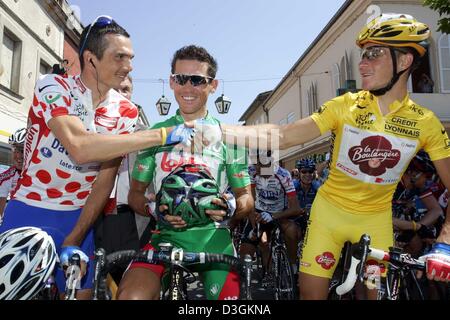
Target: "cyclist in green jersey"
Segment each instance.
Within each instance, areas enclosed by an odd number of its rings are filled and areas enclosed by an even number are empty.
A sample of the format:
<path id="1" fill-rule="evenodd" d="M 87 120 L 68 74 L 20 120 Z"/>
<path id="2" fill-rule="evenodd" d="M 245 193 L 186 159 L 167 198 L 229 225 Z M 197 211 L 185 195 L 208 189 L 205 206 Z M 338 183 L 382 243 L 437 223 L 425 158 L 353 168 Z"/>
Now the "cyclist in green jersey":
<path id="1" fill-rule="evenodd" d="M 218 197 L 210 202 L 219 207 L 205 211 L 206 215 L 185 221 L 181 215 L 176 215 L 175 210 L 164 215 L 158 213 L 170 209 L 164 205 L 152 210 L 145 193 L 151 181 L 158 193 L 167 176 L 177 176 L 175 181 L 180 181 L 185 173 L 184 167 L 205 168 L 217 185 L 221 194 L 225 192 L 228 185 L 232 188 L 236 201 L 236 211 L 232 219 L 244 219 L 254 206 L 247 169 L 246 150 L 226 145 L 221 142 L 201 149 L 172 146 L 159 148 L 151 148 L 140 152 L 134 166 L 129 196 L 129 203 L 136 212 L 145 215 L 153 215 L 157 220 L 157 232 L 145 249 L 159 248 L 159 244 L 165 242 L 188 251 L 202 251 L 235 255 L 235 252 L 225 218 L 230 217 L 233 206 L 228 204 L 227 197 Z M 215 92 L 218 82 L 215 78 L 217 69 L 217 64 L 213 57 L 203 48 L 192 45 L 179 49 L 173 56 L 170 80 L 170 86 L 173 91 L 179 107 L 176 115 L 165 121 L 154 125 L 153 129 L 169 126 L 199 119 L 218 126 L 220 122 L 208 113 L 207 102 L 209 94 Z M 158 299 L 160 294 L 161 280 L 164 270 L 164 265 L 155 265 L 133 262 L 119 284 L 118 299 Z M 236 272 L 231 272 L 229 266 L 217 264 L 211 264 L 200 270 L 207 299 L 237 299 L 239 295 L 239 278 Z"/>

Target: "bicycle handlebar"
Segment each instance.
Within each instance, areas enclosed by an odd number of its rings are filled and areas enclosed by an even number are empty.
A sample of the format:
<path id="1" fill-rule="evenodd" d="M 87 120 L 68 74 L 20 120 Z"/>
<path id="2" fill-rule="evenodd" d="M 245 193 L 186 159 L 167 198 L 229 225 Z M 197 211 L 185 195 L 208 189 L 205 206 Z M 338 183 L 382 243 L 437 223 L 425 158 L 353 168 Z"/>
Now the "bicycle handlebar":
<path id="1" fill-rule="evenodd" d="M 106 255 L 104 249 L 101 248 L 96 250 L 95 255 L 94 290 L 94 301 L 100 296 L 104 297 L 106 290 L 106 276 L 112 267 L 134 261 L 155 264 L 159 262 L 169 263 L 175 265 L 203 264 L 210 263 L 224 263 L 236 268 L 245 267 L 238 258 L 230 255 L 202 252 L 186 252 L 182 249 L 178 248 L 171 248 L 164 250 L 147 250 L 143 251 L 127 250 L 119 251 Z"/>
<path id="2" fill-rule="evenodd" d="M 352 246 L 352 257 L 348 275 L 344 282 L 336 288 L 336 294 L 342 295 L 350 291 L 354 286 L 357 279 L 361 281 L 363 280 L 364 272 L 364 268 L 366 261 L 369 256 L 378 260 L 385 261 L 390 264 L 402 267 L 408 266 L 407 267 L 419 270 L 425 270 L 425 262 L 412 258 L 410 254 L 398 252 L 396 248 L 391 247 L 389 252 L 374 248 L 369 247 L 370 243 L 370 236 L 362 234 L 360 242 L 356 246 Z"/>
<path id="3" fill-rule="evenodd" d="M 352 255 L 350 268 L 347 277 L 343 283 L 336 288 L 336 292 L 338 295 L 342 295 L 351 290 L 353 287 L 357 279 L 362 281 L 364 274 L 364 265 L 367 259 L 369 252 L 369 247 L 371 239 L 369 235 L 363 234 L 360 239 L 359 243 L 353 244 L 351 249 Z"/>

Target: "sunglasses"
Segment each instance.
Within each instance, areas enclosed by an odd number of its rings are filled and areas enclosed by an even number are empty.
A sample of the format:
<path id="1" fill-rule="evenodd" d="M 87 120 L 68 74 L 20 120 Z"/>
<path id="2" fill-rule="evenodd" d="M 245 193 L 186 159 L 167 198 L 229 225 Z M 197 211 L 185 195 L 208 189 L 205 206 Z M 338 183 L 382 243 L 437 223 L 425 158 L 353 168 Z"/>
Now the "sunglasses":
<path id="1" fill-rule="evenodd" d="M 108 25 L 112 24 L 113 20 L 110 16 L 103 15 L 98 17 L 91 23 L 91 25 L 89 27 L 81 47 L 80 48 L 79 54 L 80 56 L 82 55 L 86 45 L 91 31 L 94 26 L 97 27 L 104 27 Z"/>
<path id="2" fill-rule="evenodd" d="M 210 84 L 211 83 L 213 79 L 212 77 L 197 75 L 177 74 L 172 74 L 171 77 L 176 84 L 183 86 L 189 81 L 190 81 L 191 85 L 195 87 L 206 84 Z"/>
<path id="3" fill-rule="evenodd" d="M 310 174 L 314 173 L 315 170 L 311 169 L 304 169 L 299 171 L 301 172 L 299 173 L 306 174 Z"/>
<path id="4" fill-rule="evenodd" d="M 366 59 L 370 61 L 372 61 L 380 58 L 386 54 L 388 50 L 388 48 L 379 46 L 373 46 L 366 48 L 361 51 L 361 60 Z"/>

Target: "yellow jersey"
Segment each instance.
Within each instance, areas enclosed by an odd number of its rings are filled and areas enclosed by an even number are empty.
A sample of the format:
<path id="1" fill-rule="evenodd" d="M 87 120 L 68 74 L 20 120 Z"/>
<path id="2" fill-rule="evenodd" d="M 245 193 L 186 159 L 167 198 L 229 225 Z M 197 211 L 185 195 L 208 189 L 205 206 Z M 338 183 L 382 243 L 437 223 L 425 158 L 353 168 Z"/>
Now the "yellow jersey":
<path id="1" fill-rule="evenodd" d="M 319 128 L 322 134 L 331 131 L 334 141 L 332 150 L 329 178 L 318 191 L 325 199 L 347 211 L 357 214 L 371 213 L 390 209 L 393 194 L 396 186 L 411 160 L 422 147 L 429 155 L 432 161 L 450 157 L 450 143 L 447 133 L 442 124 L 433 112 L 413 102 L 407 95 L 402 102 L 396 101 L 389 106 L 390 112 L 384 116 L 379 110 L 377 97 L 366 91 L 361 91 L 357 93 L 348 93 L 326 102 L 319 111 L 311 116 Z"/>

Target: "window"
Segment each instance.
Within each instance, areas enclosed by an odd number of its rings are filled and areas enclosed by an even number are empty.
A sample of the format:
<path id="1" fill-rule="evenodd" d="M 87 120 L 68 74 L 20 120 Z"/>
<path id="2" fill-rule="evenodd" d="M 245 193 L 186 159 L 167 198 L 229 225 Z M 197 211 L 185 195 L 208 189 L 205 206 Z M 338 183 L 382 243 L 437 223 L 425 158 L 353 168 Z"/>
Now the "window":
<path id="1" fill-rule="evenodd" d="M 0 78 L 0 84 L 13 91 L 18 93 L 19 89 L 20 70 L 21 48 L 21 44 L 20 40 L 16 37 L 9 31 L 5 28 L 4 30 L 0 60 L 4 69 L 3 73 Z"/>
<path id="2" fill-rule="evenodd" d="M 52 73 L 52 69 L 49 64 L 44 61 L 45 60 L 40 60 L 39 73 L 40 76 L 47 74 L 48 74 Z"/>
<path id="3" fill-rule="evenodd" d="M 310 115 L 314 113 L 318 108 L 317 93 L 317 87 L 315 83 L 311 83 L 310 87 L 307 92 L 307 100 L 308 110 Z"/>
<path id="4" fill-rule="evenodd" d="M 338 64 L 336 63 L 335 63 L 332 68 L 332 79 L 334 91 L 337 92 L 338 89 L 342 87 L 341 85 L 340 78 L 340 69 Z"/>
<path id="5" fill-rule="evenodd" d="M 287 123 L 290 124 L 288 123 L 293 123 L 295 120 L 295 113 L 293 112 L 291 113 L 289 113 L 287 117 Z"/>
<path id="6" fill-rule="evenodd" d="M 450 35 L 443 34 L 440 38 L 438 43 L 439 49 L 439 61 L 440 73 L 441 87 L 441 91 L 445 93 L 450 93 Z"/>

